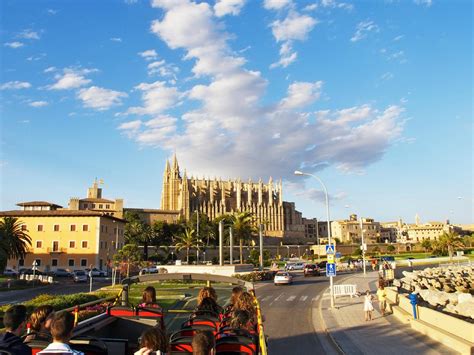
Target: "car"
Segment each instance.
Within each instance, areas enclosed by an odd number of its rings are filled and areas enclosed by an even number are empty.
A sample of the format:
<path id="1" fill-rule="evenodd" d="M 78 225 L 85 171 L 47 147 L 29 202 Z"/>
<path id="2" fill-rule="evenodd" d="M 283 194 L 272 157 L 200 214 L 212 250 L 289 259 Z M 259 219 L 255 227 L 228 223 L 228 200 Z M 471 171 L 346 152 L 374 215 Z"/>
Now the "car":
<path id="1" fill-rule="evenodd" d="M 322 261 L 317 264 L 320 269 L 326 269 L 326 267 L 327 261 Z"/>
<path id="2" fill-rule="evenodd" d="M 5 269 L 3 273 L 4 276 L 11 276 L 15 277 L 19 275 L 19 272 L 16 270 L 8 267 L 6 268 Z"/>
<path id="3" fill-rule="evenodd" d="M 88 277 L 91 273 L 92 275 L 92 277 L 103 277 L 107 276 L 107 272 L 94 267 L 94 268 L 91 269 L 87 268 L 86 267 L 85 271 L 87 274 Z"/>
<path id="4" fill-rule="evenodd" d="M 292 271 L 299 270 L 303 270 L 304 268 L 305 263 L 303 262 L 297 262 L 293 263 L 288 263 L 287 262 L 286 269 Z"/>
<path id="5" fill-rule="evenodd" d="M 83 270 L 74 270 L 72 274 L 72 279 L 73 277 L 74 282 L 87 282 L 88 277 L 85 271 Z"/>
<path id="6" fill-rule="evenodd" d="M 286 272 L 277 272 L 274 278 L 274 284 L 277 285 L 285 284 L 288 285 L 292 284 L 293 280 L 293 279 L 290 273 Z"/>
<path id="7" fill-rule="evenodd" d="M 59 268 L 52 272 L 53 277 L 54 276 L 59 277 L 70 277 L 71 275 L 71 270 L 62 268 Z"/>
<path id="8" fill-rule="evenodd" d="M 320 276 L 320 270 L 317 264 L 306 264 L 304 267 L 304 275 L 305 277 L 310 276 Z"/>
<path id="9" fill-rule="evenodd" d="M 19 270 L 20 275 L 22 274 L 31 275 L 35 274 L 36 275 L 43 275 L 43 272 L 39 271 L 40 270 L 26 269 L 24 268 Z"/>
<path id="10" fill-rule="evenodd" d="M 155 265 L 154 267 L 142 268 L 139 273 L 139 275 L 147 274 L 158 273 L 158 269 Z"/>

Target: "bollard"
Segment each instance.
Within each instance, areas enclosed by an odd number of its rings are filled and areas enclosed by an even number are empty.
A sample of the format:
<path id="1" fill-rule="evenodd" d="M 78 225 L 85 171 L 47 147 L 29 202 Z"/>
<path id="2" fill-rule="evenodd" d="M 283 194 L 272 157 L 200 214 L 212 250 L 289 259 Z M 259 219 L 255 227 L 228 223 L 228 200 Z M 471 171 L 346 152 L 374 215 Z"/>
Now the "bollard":
<path id="1" fill-rule="evenodd" d="M 412 304 L 413 310 L 413 316 L 416 321 L 417 318 L 417 300 L 418 302 L 417 298 L 417 294 L 413 293 L 412 292 L 409 296 L 410 303 Z"/>

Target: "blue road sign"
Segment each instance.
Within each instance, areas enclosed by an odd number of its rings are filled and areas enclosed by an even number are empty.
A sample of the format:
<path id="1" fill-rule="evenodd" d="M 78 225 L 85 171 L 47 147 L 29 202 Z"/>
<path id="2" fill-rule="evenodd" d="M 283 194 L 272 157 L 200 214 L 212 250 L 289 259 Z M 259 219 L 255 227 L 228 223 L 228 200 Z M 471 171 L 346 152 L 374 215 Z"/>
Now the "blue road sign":
<path id="1" fill-rule="evenodd" d="M 340 252 L 336 252 L 336 258 L 338 258 L 338 259 L 342 257 L 342 254 Z"/>
<path id="2" fill-rule="evenodd" d="M 326 254 L 334 254 L 334 246 L 332 245 L 328 245 L 324 246 L 326 247 Z"/>
<path id="3" fill-rule="evenodd" d="M 332 276 L 336 276 L 336 264 L 331 263 L 327 263 L 329 264 L 326 264 L 326 276 L 328 277 Z"/>

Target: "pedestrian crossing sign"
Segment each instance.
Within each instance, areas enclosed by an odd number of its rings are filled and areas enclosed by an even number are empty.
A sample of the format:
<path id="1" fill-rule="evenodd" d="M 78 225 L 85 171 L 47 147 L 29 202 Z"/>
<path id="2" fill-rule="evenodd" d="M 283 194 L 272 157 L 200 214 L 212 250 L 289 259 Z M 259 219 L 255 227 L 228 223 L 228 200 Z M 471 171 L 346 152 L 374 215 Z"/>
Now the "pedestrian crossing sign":
<path id="1" fill-rule="evenodd" d="M 327 263 L 326 266 L 326 276 L 328 277 L 332 276 L 336 276 L 336 264 L 331 263 Z"/>
<path id="2" fill-rule="evenodd" d="M 326 245 L 326 254 L 334 254 L 334 246 L 332 245 Z"/>

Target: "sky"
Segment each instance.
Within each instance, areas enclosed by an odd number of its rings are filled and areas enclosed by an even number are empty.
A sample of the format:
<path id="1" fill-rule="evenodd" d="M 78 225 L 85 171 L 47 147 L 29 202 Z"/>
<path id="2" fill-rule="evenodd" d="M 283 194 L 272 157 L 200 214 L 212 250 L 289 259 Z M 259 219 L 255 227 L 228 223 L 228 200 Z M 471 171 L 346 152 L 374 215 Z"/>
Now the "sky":
<path id="1" fill-rule="evenodd" d="M 345 219 L 352 213 L 382 221 L 403 220 L 412 224 L 417 213 L 422 222 L 449 220 L 453 223 L 473 223 L 473 132 L 472 3 L 468 0 L 317 0 L 219 0 L 201 1 L 179 0 L 64 0 L 3 0 L 1 4 L 0 46 L 1 56 L 0 210 L 17 209 L 16 203 L 43 199 L 66 207 L 70 197 L 83 197 L 95 178 L 103 179 L 104 198 L 124 198 L 126 207 L 159 208 L 164 161 L 176 152 L 180 166 L 188 176 L 259 181 L 283 180 L 284 200 L 296 202 L 296 208 L 309 218 L 326 219 L 324 192 L 315 177 L 293 175 L 296 169 L 319 177 L 325 183 L 329 195 L 331 219 Z"/>

